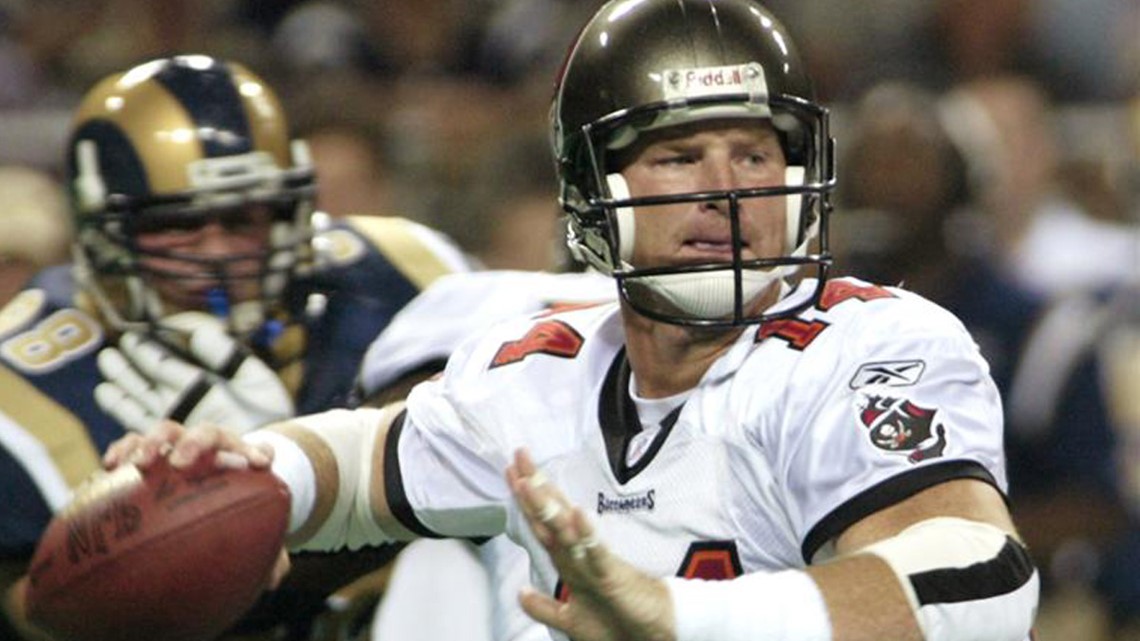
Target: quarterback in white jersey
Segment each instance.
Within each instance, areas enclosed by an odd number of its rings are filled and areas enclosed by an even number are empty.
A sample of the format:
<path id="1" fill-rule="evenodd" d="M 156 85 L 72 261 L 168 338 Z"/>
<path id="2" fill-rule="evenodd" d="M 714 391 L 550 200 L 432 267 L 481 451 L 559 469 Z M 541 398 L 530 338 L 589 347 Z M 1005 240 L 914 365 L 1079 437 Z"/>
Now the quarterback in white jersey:
<path id="1" fill-rule="evenodd" d="M 294 533 L 316 548 L 354 547 L 414 535 L 477 538 L 505 533 L 530 551 L 533 583 L 541 593 L 567 600 L 567 584 L 532 533 L 501 474 L 518 448 L 526 448 L 550 482 L 590 514 L 597 539 L 648 575 L 701 579 L 725 579 L 817 565 L 836 556 L 835 541 L 854 524 L 905 499 L 954 481 L 974 480 L 1005 493 L 999 397 L 973 341 L 955 317 L 914 294 L 850 279 L 832 279 L 815 305 L 795 316 L 763 322 L 743 333 L 713 362 L 695 388 L 663 399 L 640 398 L 627 361 L 619 306 L 612 303 L 503 323 L 453 353 L 444 376 L 414 388 L 405 410 L 341 410 L 303 418 L 261 436 L 276 447 L 281 473 L 298 492 Z M 988 559 L 942 568 L 939 550 L 931 550 L 926 580 L 912 580 L 917 606 L 951 610 L 941 618 L 1009 621 L 1011 607 L 1036 596 L 1033 567 L 1013 536 L 1006 536 Z M 338 482 L 356 488 L 383 487 L 383 510 L 370 492 L 326 492 L 339 484 L 319 477 L 302 483 L 289 462 L 301 451 L 327 452 L 346 463 Z M 932 580 L 939 574 L 987 575 L 980 585 Z M 810 295 L 815 283 L 807 280 L 780 305 L 794 305 Z M 349 462 L 351 452 L 371 452 L 368 462 Z M 321 520 L 337 511 L 348 520 Z M 994 571 L 1008 563 L 1015 572 Z"/>
<path id="2" fill-rule="evenodd" d="M 516 448 L 528 448 L 536 463 L 573 503 L 587 507 L 600 537 L 621 556 L 652 575 L 725 579 L 752 572 L 802 567 L 833 555 L 827 544 L 865 516 L 949 479 L 971 478 L 1005 490 L 999 397 L 971 338 L 952 315 L 913 294 L 846 279 L 831 281 L 817 306 L 796 317 L 772 321 L 744 334 L 712 365 L 696 388 L 666 399 L 641 399 L 633 391 L 616 304 L 506 324 L 452 356 L 445 378 L 415 388 L 406 416 L 389 435 L 384 457 L 390 507 L 403 526 L 421 535 L 475 537 L 494 535 L 501 526 L 537 558 L 532 578 L 543 592 L 565 598 L 565 586 L 511 501 L 500 475 Z M 811 282 L 787 300 L 808 295 Z"/>
<path id="3" fill-rule="evenodd" d="M 970 336 L 952 315 L 914 294 L 853 279 L 827 280 L 829 195 L 837 183 L 827 110 L 817 103 L 791 36 L 757 0 L 610 0 L 584 26 L 560 71 L 550 120 L 563 209 L 569 214 L 568 244 L 577 257 L 616 280 L 618 302 L 501 323 L 469 340 L 450 356 L 442 377 L 415 387 L 404 405 L 335 411 L 295 418 L 240 438 L 219 428 L 184 429 L 175 423 L 114 445 L 105 462 L 146 465 L 165 450 L 176 467 L 215 451 L 254 467 L 270 467 L 291 488 L 290 546 L 324 551 L 430 536 L 477 538 L 506 534 L 529 552 L 532 585 L 518 596 L 523 610 L 562 639 L 581 641 L 871 641 L 1022 641 L 1029 637 L 1038 598 L 1038 574 L 1007 511 L 1000 397 Z"/>

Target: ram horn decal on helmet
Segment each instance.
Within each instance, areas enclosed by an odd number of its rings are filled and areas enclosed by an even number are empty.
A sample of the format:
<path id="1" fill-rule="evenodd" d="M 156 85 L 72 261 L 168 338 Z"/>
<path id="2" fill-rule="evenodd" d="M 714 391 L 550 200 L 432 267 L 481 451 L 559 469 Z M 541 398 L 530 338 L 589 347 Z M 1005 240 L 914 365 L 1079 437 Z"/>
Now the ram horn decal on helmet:
<path id="1" fill-rule="evenodd" d="M 204 283 L 201 305 L 224 321 L 234 335 L 249 336 L 263 330 L 267 322 L 284 315 L 282 300 L 291 278 L 310 261 L 314 183 L 310 158 L 301 141 L 291 141 L 280 101 L 269 86 L 244 66 L 197 54 L 153 60 L 102 80 L 84 96 L 71 125 L 67 168 L 77 220 L 76 273 L 108 321 L 119 328 L 155 328 L 164 316 L 195 306 L 161 293 L 162 283 L 189 279 Z M 240 223 L 237 212 L 257 207 L 269 227 L 262 250 L 240 256 L 203 256 L 138 242 L 147 231 L 199 228 L 210 220 L 220 220 L 230 227 Z M 175 272 L 155 266 L 161 260 L 187 266 Z"/>

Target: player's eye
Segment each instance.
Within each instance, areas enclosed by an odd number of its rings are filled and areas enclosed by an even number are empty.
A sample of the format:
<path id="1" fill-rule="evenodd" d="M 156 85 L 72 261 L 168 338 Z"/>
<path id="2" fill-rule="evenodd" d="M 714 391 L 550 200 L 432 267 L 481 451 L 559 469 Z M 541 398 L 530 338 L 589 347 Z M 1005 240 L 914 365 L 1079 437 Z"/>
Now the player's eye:
<path id="1" fill-rule="evenodd" d="M 130 230 L 136 236 L 147 236 L 159 234 L 183 235 L 196 232 L 206 225 L 209 219 L 205 216 L 200 214 L 144 214 L 131 221 Z"/>
<path id="2" fill-rule="evenodd" d="M 270 220 L 272 214 L 267 206 L 256 205 L 246 208 L 221 212 L 216 217 L 219 222 L 228 232 L 239 233 L 247 233 L 261 229 L 264 224 Z"/>
<path id="3" fill-rule="evenodd" d="M 671 154 L 663 156 L 657 159 L 656 164 L 663 165 L 687 165 L 696 163 L 698 159 L 695 154 L 685 153 L 680 154 Z"/>

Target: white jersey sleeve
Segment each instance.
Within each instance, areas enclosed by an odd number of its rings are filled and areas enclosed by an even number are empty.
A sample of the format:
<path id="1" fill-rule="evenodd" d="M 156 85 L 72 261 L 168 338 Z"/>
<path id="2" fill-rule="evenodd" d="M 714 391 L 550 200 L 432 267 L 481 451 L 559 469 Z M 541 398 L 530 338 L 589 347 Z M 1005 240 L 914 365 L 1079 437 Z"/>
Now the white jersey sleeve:
<path id="1" fill-rule="evenodd" d="M 787 493 L 786 504 L 796 506 L 792 521 L 807 561 L 854 522 L 937 483 L 956 478 L 976 478 L 1007 491 L 1002 447 L 1003 421 L 1000 397 L 976 345 L 961 323 L 947 311 L 905 291 L 884 288 L 894 299 L 875 305 L 837 307 L 826 314 L 814 309 L 799 322 L 831 324 L 834 332 L 811 346 L 789 376 L 779 420 L 765 422 L 757 438 L 767 446 L 772 466 L 782 477 L 778 485 Z M 763 385 L 765 370 L 750 363 L 740 370 L 740 380 Z"/>
<path id="2" fill-rule="evenodd" d="M 369 347 L 362 363 L 359 380 L 360 391 L 366 398 L 411 373 L 426 367 L 441 366 L 464 339 L 504 319 L 568 306 L 615 300 L 617 295 L 613 279 L 595 272 L 556 274 L 552 273 L 501 270 L 450 274 L 440 278 L 403 308 Z"/>

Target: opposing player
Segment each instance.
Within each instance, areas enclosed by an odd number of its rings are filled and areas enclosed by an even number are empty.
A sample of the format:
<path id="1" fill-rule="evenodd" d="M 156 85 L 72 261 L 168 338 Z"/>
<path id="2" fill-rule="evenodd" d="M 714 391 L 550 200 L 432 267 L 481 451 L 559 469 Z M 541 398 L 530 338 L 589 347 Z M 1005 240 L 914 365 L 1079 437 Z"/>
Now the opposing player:
<path id="1" fill-rule="evenodd" d="M 553 137 L 573 246 L 584 260 L 615 276 L 620 302 L 497 325 L 452 354 L 442 377 L 416 386 L 403 406 L 308 415 L 238 438 L 223 430 L 166 425 L 150 438 L 128 438 L 113 446 L 105 462 L 114 466 L 131 457 L 143 466 L 171 443 L 170 461 L 181 466 L 221 449 L 274 469 L 294 490 L 292 544 L 301 550 L 355 547 L 419 536 L 486 537 L 504 532 L 528 550 L 533 586 L 520 596 L 525 610 L 561 638 L 690 640 L 1026 639 L 1031 631 L 1039 577 L 1006 511 L 1000 402 L 984 361 L 961 324 L 949 313 L 910 292 L 849 278 L 827 281 L 827 218 L 836 177 L 827 111 L 817 104 L 789 33 L 755 0 L 616 0 L 602 6 L 574 43 L 559 79 L 552 114 Z"/>
<path id="2" fill-rule="evenodd" d="M 406 219 L 362 216 L 338 223 L 313 210 L 314 173 L 303 141 L 291 141 L 280 102 L 271 88 L 244 66 L 200 55 L 158 59 L 109 77 L 92 88 L 76 110 L 67 149 L 67 171 L 78 229 L 73 263 L 41 272 L 0 314 L 0 540 L 7 578 L 19 574 L 53 512 L 65 503 L 73 487 L 99 467 L 105 447 L 128 431 L 145 432 L 166 416 L 192 424 L 215 421 L 240 432 L 274 420 L 342 405 L 348 398 L 363 350 L 398 311 L 438 275 L 467 269 L 467 261 L 448 238 Z M 289 613 L 306 625 L 305 606 L 291 604 Z"/>

